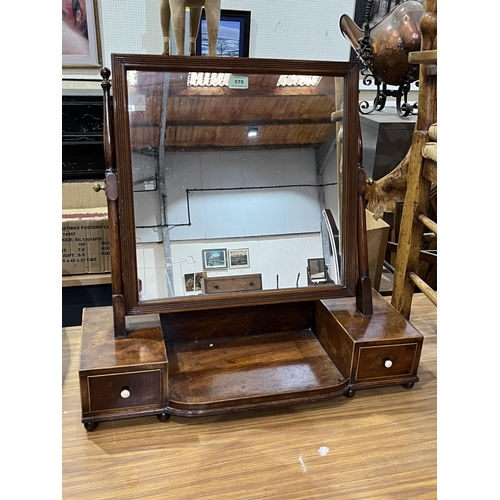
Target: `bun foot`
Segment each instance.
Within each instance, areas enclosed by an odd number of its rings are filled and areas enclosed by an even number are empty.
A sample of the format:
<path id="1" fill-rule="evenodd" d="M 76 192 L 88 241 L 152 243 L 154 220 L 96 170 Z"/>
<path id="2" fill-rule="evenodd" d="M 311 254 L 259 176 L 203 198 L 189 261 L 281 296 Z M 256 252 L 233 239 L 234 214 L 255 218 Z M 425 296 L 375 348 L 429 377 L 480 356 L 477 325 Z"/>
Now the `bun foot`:
<path id="1" fill-rule="evenodd" d="M 85 422 L 84 425 L 85 429 L 89 432 L 96 430 L 99 425 L 99 422 Z"/>
<path id="2" fill-rule="evenodd" d="M 353 398 L 356 392 L 354 389 L 350 388 L 349 389 L 345 394 L 345 397 L 349 398 Z"/>
<path id="3" fill-rule="evenodd" d="M 170 419 L 171 415 L 167 413 L 160 413 L 162 414 L 158 414 L 157 417 L 160 422 L 166 422 Z"/>
<path id="4" fill-rule="evenodd" d="M 414 382 L 408 382 L 410 383 L 403 384 L 403 387 L 408 390 L 413 388 L 414 386 Z"/>

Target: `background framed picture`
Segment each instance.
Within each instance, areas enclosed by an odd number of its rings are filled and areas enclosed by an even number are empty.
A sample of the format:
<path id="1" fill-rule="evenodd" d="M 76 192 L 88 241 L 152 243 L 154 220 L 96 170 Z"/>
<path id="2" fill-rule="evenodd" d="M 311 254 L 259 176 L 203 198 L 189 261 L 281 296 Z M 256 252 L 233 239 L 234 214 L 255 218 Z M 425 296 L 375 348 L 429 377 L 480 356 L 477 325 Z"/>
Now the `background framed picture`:
<path id="1" fill-rule="evenodd" d="M 232 249 L 228 250 L 228 254 L 229 268 L 233 269 L 242 268 L 247 268 L 250 266 L 249 261 L 249 251 L 248 247 L 243 249 Z"/>
<path id="2" fill-rule="evenodd" d="M 249 57 L 250 26 L 250 11 L 242 11 L 226 10 L 222 9 L 221 12 L 219 32 L 216 51 L 216 56 L 227 57 Z M 204 56 L 208 55 L 208 46 L 207 25 L 204 9 L 203 11 L 200 23 L 200 27 L 196 42 L 196 55 L 200 55 Z"/>
<path id="3" fill-rule="evenodd" d="M 202 250 L 203 266 L 205 270 L 222 269 L 227 269 L 227 249 L 208 249 L 206 250 Z"/>
<path id="4" fill-rule="evenodd" d="M 101 56 L 99 34 L 97 8 L 97 0 L 62 0 L 62 63 L 63 67 L 101 67 Z"/>

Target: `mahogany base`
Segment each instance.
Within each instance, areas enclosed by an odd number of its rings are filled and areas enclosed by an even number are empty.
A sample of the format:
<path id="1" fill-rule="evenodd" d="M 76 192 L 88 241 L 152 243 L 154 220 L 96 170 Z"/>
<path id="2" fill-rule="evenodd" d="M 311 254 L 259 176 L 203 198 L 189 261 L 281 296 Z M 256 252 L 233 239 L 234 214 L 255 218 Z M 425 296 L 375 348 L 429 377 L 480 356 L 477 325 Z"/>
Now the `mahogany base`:
<path id="1" fill-rule="evenodd" d="M 171 415 L 186 416 L 200 416 L 332 399 L 340 396 L 353 397 L 356 390 L 392 385 L 402 385 L 409 388 L 418 380 L 417 371 L 424 337 L 378 294 L 373 292 L 373 316 L 364 316 L 357 312 L 355 297 L 322 301 L 185 312 L 127 318 L 128 338 L 114 339 L 112 307 L 85 309 L 82 327 L 82 351 L 80 369 L 80 384 L 82 403 L 82 420 L 87 430 L 95 430 L 99 421 L 156 414 L 160 421 L 167 421 Z"/>
<path id="2" fill-rule="evenodd" d="M 112 307 L 84 308 L 82 322 L 82 337 L 79 376 L 82 411 L 82 422 L 89 431 L 94 430 L 96 422 L 145 415 L 162 414 L 167 405 L 168 377 L 168 366 L 164 342 L 158 315 L 147 315 L 127 318 L 128 338 L 114 338 Z"/>

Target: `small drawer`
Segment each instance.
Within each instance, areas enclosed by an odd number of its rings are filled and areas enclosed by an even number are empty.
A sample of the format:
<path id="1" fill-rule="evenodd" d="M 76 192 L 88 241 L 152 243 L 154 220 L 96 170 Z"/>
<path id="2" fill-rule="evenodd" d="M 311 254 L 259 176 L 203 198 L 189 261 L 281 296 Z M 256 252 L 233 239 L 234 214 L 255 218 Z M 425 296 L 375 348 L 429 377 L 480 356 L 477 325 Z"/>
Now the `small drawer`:
<path id="1" fill-rule="evenodd" d="M 104 410 L 149 405 L 161 405 L 161 370 L 147 370 L 149 371 L 131 372 L 112 374 L 88 376 L 89 402 L 89 409 L 91 412 Z"/>
<path id="2" fill-rule="evenodd" d="M 359 381 L 373 379 L 382 379 L 415 375 L 414 371 L 416 367 L 416 357 L 419 344 L 413 343 L 408 344 L 403 344 L 383 346 L 374 346 L 360 347 L 359 352 L 358 362 L 355 373 L 356 380 Z"/>

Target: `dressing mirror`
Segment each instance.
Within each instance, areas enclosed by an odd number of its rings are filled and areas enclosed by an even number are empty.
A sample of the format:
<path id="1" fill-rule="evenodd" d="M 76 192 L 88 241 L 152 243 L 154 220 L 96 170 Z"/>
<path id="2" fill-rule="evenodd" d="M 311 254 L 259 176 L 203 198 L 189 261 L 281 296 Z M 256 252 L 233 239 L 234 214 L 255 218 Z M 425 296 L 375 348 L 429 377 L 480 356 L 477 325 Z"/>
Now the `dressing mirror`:
<path id="1" fill-rule="evenodd" d="M 105 120 L 107 180 L 112 248 L 113 309 L 120 316 L 317 300 L 354 295 L 356 287 L 358 155 L 358 71 L 356 63 L 341 62 L 133 55 L 112 55 L 113 117 L 108 107 Z M 324 280 L 311 279 L 310 262 L 324 261 Z M 110 82 L 103 73 L 105 96 L 109 100 Z"/>
<path id="2" fill-rule="evenodd" d="M 172 415 L 194 417 L 354 396 L 356 390 L 399 384 L 411 388 L 416 381 L 423 337 L 378 294 L 372 292 L 368 273 L 364 199 L 365 176 L 358 164 L 359 128 L 357 106 L 358 65 L 349 63 L 167 56 L 113 55 L 112 73 L 104 68 L 106 187 L 109 216 L 113 307 L 84 309 L 79 376 L 82 406 L 82 421 L 88 430 L 94 430 L 100 421 L 151 415 L 164 422 Z M 111 75 L 113 88 L 113 115 L 110 110 Z"/>

